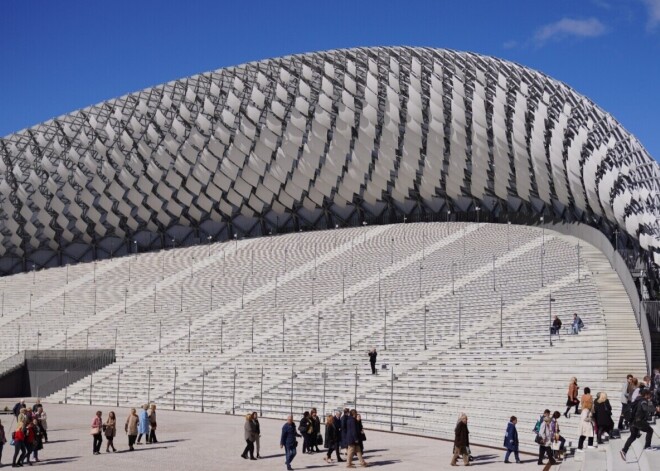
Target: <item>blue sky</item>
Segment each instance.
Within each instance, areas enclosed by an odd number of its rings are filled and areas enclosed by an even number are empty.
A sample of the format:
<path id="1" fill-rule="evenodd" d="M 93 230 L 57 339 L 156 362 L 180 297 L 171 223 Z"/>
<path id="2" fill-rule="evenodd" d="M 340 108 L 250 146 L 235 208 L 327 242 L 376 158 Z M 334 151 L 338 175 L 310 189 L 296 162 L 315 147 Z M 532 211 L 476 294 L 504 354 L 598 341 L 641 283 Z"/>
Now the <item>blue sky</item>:
<path id="1" fill-rule="evenodd" d="M 547 73 L 583 93 L 612 114 L 637 137 L 656 159 L 660 158 L 660 130 L 658 112 L 660 101 L 660 0 L 563 0 L 359 1 L 196 1 L 116 0 L 105 2 L 70 0 L 0 0 L 0 137 L 89 105 L 170 80 L 249 61 L 295 53 L 356 46 L 391 45 L 424 46 L 465 50 L 505 58 Z"/>

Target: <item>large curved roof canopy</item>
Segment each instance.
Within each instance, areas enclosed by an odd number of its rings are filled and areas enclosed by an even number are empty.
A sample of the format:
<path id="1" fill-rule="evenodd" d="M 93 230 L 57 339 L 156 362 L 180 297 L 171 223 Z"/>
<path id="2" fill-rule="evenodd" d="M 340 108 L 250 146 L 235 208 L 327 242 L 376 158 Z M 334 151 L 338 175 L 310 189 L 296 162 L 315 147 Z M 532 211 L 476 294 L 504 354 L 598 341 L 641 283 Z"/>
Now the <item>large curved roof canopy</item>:
<path id="1" fill-rule="evenodd" d="M 478 204 L 493 214 L 524 211 L 623 230 L 657 255 L 660 246 L 658 165 L 638 141 L 608 114 L 561 82 L 514 63 L 475 54 L 425 48 L 398 47 L 339 50 L 290 56 L 245 64 L 170 82 L 62 116 L 0 139 L 0 257 L 24 260 L 56 253 L 79 256 L 91 247 L 108 249 L 107 241 L 161 233 L 161 241 L 176 228 L 195 228 L 198 239 L 268 232 L 276 227 L 297 225 L 333 227 L 336 221 L 349 224 L 353 216 L 374 217 L 388 211 L 442 213 L 453 207 L 466 211 Z"/>

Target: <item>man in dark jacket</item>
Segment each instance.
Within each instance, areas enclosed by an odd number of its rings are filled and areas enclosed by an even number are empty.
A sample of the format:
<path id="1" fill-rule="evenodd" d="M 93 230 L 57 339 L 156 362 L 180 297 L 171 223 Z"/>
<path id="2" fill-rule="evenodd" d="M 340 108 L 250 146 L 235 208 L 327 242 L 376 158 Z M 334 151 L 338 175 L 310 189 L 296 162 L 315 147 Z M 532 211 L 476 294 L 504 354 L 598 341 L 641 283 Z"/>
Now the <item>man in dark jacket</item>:
<path id="1" fill-rule="evenodd" d="M 630 435 L 623 448 L 620 452 L 622 458 L 625 462 L 627 452 L 634 441 L 641 436 L 641 432 L 646 432 L 645 449 L 650 448 L 653 435 L 653 430 L 647 421 L 653 412 L 653 408 L 650 402 L 651 392 L 647 389 L 643 389 L 636 400 L 632 405 L 633 413 L 632 421 L 630 429 Z"/>
<path id="2" fill-rule="evenodd" d="M 301 437 L 296 431 L 295 424 L 291 415 L 287 416 L 287 422 L 283 425 L 282 430 L 280 443 L 280 447 L 285 449 L 285 463 L 287 467 L 287 470 L 292 470 L 291 463 L 295 457 L 297 444 L 296 437 Z"/>
<path id="3" fill-rule="evenodd" d="M 335 449 L 337 457 L 337 461 L 340 462 L 346 461 L 341 459 L 340 449 L 342 446 L 342 429 L 341 431 L 342 414 L 339 410 L 335 412 L 334 419 L 334 424 L 336 431 L 337 436 L 336 441 L 336 445 Z"/>
<path id="4" fill-rule="evenodd" d="M 345 408 L 343 412 L 344 412 L 343 416 L 341 417 L 340 424 L 340 442 L 341 448 L 347 448 L 346 435 L 347 428 L 346 427 L 346 423 L 350 414 L 349 408 Z"/>
<path id="5" fill-rule="evenodd" d="M 13 413 L 16 418 L 18 418 L 20 411 L 21 408 L 25 408 L 25 401 L 23 398 L 22 400 L 16 403 L 12 410 Z"/>
<path id="6" fill-rule="evenodd" d="M 347 418 L 345 424 L 345 442 L 348 448 L 347 457 L 347 467 L 353 467 L 352 463 L 354 454 L 357 454 L 361 466 L 365 467 L 369 465 L 364 461 L 360 445 L 360 438 L 358 426 L 356 418 L 357 414 L 357 410 L 352 409 L 349 416 Z"/>
<path id="7" fill-rule="evenodd" d="M 313 447 L 315 452 L 320 452 L 320 449 L 318 447 L 318 438 L 320 435 L 321 426 L 319 417 L 316 408 L 312 408 L 310 412 L 310 420 L 312 424 L 313 431 L 313 435 L 311 439 L 311 447 Z"/>
<path id="8" fill-rule="evenodd" d="M 377 354 L 376 348 L 374 348 L 369 352 L 368 352 L 370 364 L 371 366 L 372 374 L 376 374 L 376 370 Z"/>

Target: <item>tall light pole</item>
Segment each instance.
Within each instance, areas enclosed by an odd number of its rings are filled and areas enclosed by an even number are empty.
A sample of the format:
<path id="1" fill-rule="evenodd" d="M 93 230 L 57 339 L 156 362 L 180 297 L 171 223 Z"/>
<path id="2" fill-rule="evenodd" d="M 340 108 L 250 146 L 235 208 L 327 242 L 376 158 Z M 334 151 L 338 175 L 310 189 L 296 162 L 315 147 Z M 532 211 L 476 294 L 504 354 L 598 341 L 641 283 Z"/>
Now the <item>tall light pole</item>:
<path id="1" fill-rule="evenodd" d="M 189 317 L 188 328 L 188 343 L 187 350 L 189 354 L 191 350 L 191 326 L 192 322 L 191 317 Z"/>
<path id="2" fill-rule="evenodd" d="M 577 247 L 577 273 L 578 283 L 582 282 L 581 281 L 580 272 L 580 245 L 578 240 Z"/>
<path id="3" fill-rule="evenodd" d="M 263 417 L 263 391 L 264 373 L 264 369 L 262 364 L 261 368 L 260 383 L 260 410 L 259 415 Z"/>
<path id="4" fill-rule="evenodd" d="M 423 264 L 421 260 L 420 259 L 419 270 L 419 296 L 420 300 L 422 296 L 422 278 Z"/>
<path id="5" fill-rule="evenodd" d="M 292 365 L 291 372 L 291 378 L 290 399 L 290 414 L 293 415 L 293 404 L 294 384 L 294 380 L 297 376 L 294 372 L 293 366 Z"/>
<path id="6" fill-rule="evenodd" d="M 205 383 L 205 379 L 207 372 L 204 366 L 202 368 L 202 378 L 201 397 L 201 412 L 205 411 L 204 407 L 204 403 Z"/>
<path id="7" fill-rule="evenodd" d="M 342 303 L 345 303 L 345 271 L 343 267 L 342 268 Z"/>
<path id="8" fill-rule="evenodd" d="M 503 347 L 503 294 L 501 294 L 500 299 L 500 347 Z"/>
<path id="9" fill-rule="evenodd" d="M 461 300 L 459 300 L 458 303 L 458 327 L 459 345 L 459 349 L 462 349 L 461 328 L 461 313 L 462 309 Z"/>
<path id="10" fill-rule="evenodd" d="M 222 318 L 220 325 L 221 323 L 221 346 L 221 354 L 225 353 L 224 352 L 223 343 L 223 333 L 225 322 L 224 318 L 223 320 Z"/>
<path id="11" fill-rule="evenodd" d="M 213 290 L 214 286 L 213 282 L 211 282 L 210 287 L 210 311 L 213 311 Z"/>
<path id="12" fill-rule="evenodd" d="M 251 317 L 251 353 L 254 353 L 254 312 Z"/>
<path id="13" fill-rule="evenodd" d="M 552 331 L 549 326 L 552 326 L 552 304 L 555 300 L 556 299 L 552 298 L 552 294 L 550 291 L 549 296 L 549 317 L 550 323 L 548 328 L 549 334 L 549 345 L 553 347 L 552 338 Z"/>
<path id="14" fill-rule="evenodd" d="M 153 297 L 153 311 L 155 314 L 156 310 L 156 300 L 157 288 L 157 284 L 154 284 Z"/>
<path id="15" fill-rule="evenodd" d="M 349 311 L 349 351 L 352 351 L 352 328 L 353 312 L 351 311 Z"/>
<path id="16" fill-rule="evenodd" d="M 394 373 L 394 369 L 392 366 L 391 371 L 391 382 L 390 380 L 391 386 L 390 408 L 390 431 L 393 431 L 393 409 L 394 389 L 394 384 L 395 380 L 398 380 L 398 375 L 397 377 Z"/>
<path id="17" fill-rule="evenodd" d="M 392 237 L 391 240 L 391 265 L 393 265 L 394 261 L 394 237 Z"/>
<path id="18" fill-rule="evenodd" d="M 151 382 L 151 376 L 152 372 L 150 366 L 147 371 L 148 375 L 148 388 L 147 395 L 148 397 L 147 404 L 150 404 L 150 394 L 151 386 L 150 388 Z"/>
<path id="19" fill-rule="evenodd" d="M 493 281 L 493 291 L 496 291 L 496 271 L 495 267 L 496 263 L 496 258 L 494 254 L 492 257 L 492 263 Z"/>
<path id="20" fill-rule="evenodd" d="M 285 315 L 283 311 L 282 316 L 282 351 L 284 354 L 285 350 Z"/>
<path id="21" fill-rule="evenodd" d="M 357 409 L 357 396 L 358 380 L 359 378 L 357 366 L 355 368 L 354 393 L 354 408 Z"/>
<path id="22" fill-rule="evenodd" d="M 456 262 L 452 262 L 451 269 L 452 288 L 452 295 L 456 294 L 455 293 L 455 272 Z"/>
<path id="23" fill-rule="evenodd" d="M 327 413 L 325 413 L 326 399 L 326 381 L 328 377 L 325 365 L 324 368 L 322 375 L 323 383 L 323 392 L 322 396 L 323 398 L 322 402 L 323 402 L 322 407 L 322 411 L 324 418 L 326 414 Z"/>
<path id="24" fill-rule="evenodd" d="M 424 350 L 427 350 L 427 317 L 429 310 L 428 306 L 425 303 L 424 308 L 424 319 L 423 328 L 424 346 Z"/>
<path id="25" fill-rule="evenodd" d="M 176 410 L 176 388 L 177 372 L 177 368 L 175 364 L 174 368 L 173 385 L 173 410 Z"/>
<path id="26" fill-rule="evenodd" d="M 317 352 L 320 353 L 320 324 L 322 319 L 323 319 L 319 312 L 317 312 Z"/>
<path id="27" fill-rule="evenodd" d="M 162 320 L 159 319 L 159 344 L 158 352 L 161 353 L 162 337 Z"/>
<path id="28" fill-rule="evenodd" d="M 315 283 L 316 277 L 317 276 L 313 275 L 311 281 L 312 285 L 311 296 L 311 304 L 314 305 L 315 303 Z"/>
<path id="29" fill-rule="evenodd" d="M 382 270 L 383 269 L 379 268 L 378 273 L 378 300 L 381 301 L 381 280 Z"/>
<path id="30" fill-rule="evenodd" d="M 384 350 L 387 350 L 387 309 L 384 309 Z"/>

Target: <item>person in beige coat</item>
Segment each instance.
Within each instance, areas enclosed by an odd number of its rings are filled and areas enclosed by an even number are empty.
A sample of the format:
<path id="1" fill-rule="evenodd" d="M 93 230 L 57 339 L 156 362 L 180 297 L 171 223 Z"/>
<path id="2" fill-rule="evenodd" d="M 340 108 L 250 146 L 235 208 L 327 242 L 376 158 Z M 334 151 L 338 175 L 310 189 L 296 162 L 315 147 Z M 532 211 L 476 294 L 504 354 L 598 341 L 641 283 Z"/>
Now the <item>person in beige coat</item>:
<path id="1" fill-rule="evenodd" d="M 582 410 L 580 417 L 580 422 L 578 426 L 578 433 L 579 437 L 578 448 L 578 452 L 583 450 L 584 441 L 588 438 L 588 447 L 593 448 L 593 437 L 594 437 L 592 413 L 591 409 L 585 407 Z"/>
<path id="2" fill-rule="evenodd" d="M 125 425 L 125 430 L 128 436 L 129 451 L 134 451 L 134 445 L 136 441 L 138 433 L 138 429 L 139 419 L 136 412 L 136 408 L 132 408 L 130 414 L 127 419 Z"/>
<path id="3" fill-rule="evenodd" d="M 256 428 L 256 424 L 252 420 L 252 414 L 248 414 L 245 416 L 244 433 L 244 437 L 246 442 L 246 446 L 241 456 L 242 458 L 247 459 L 247 455 L 250 454 L 250 460 L 256 460 L 254 453 L 254 444 L 258 435 Z"/>

